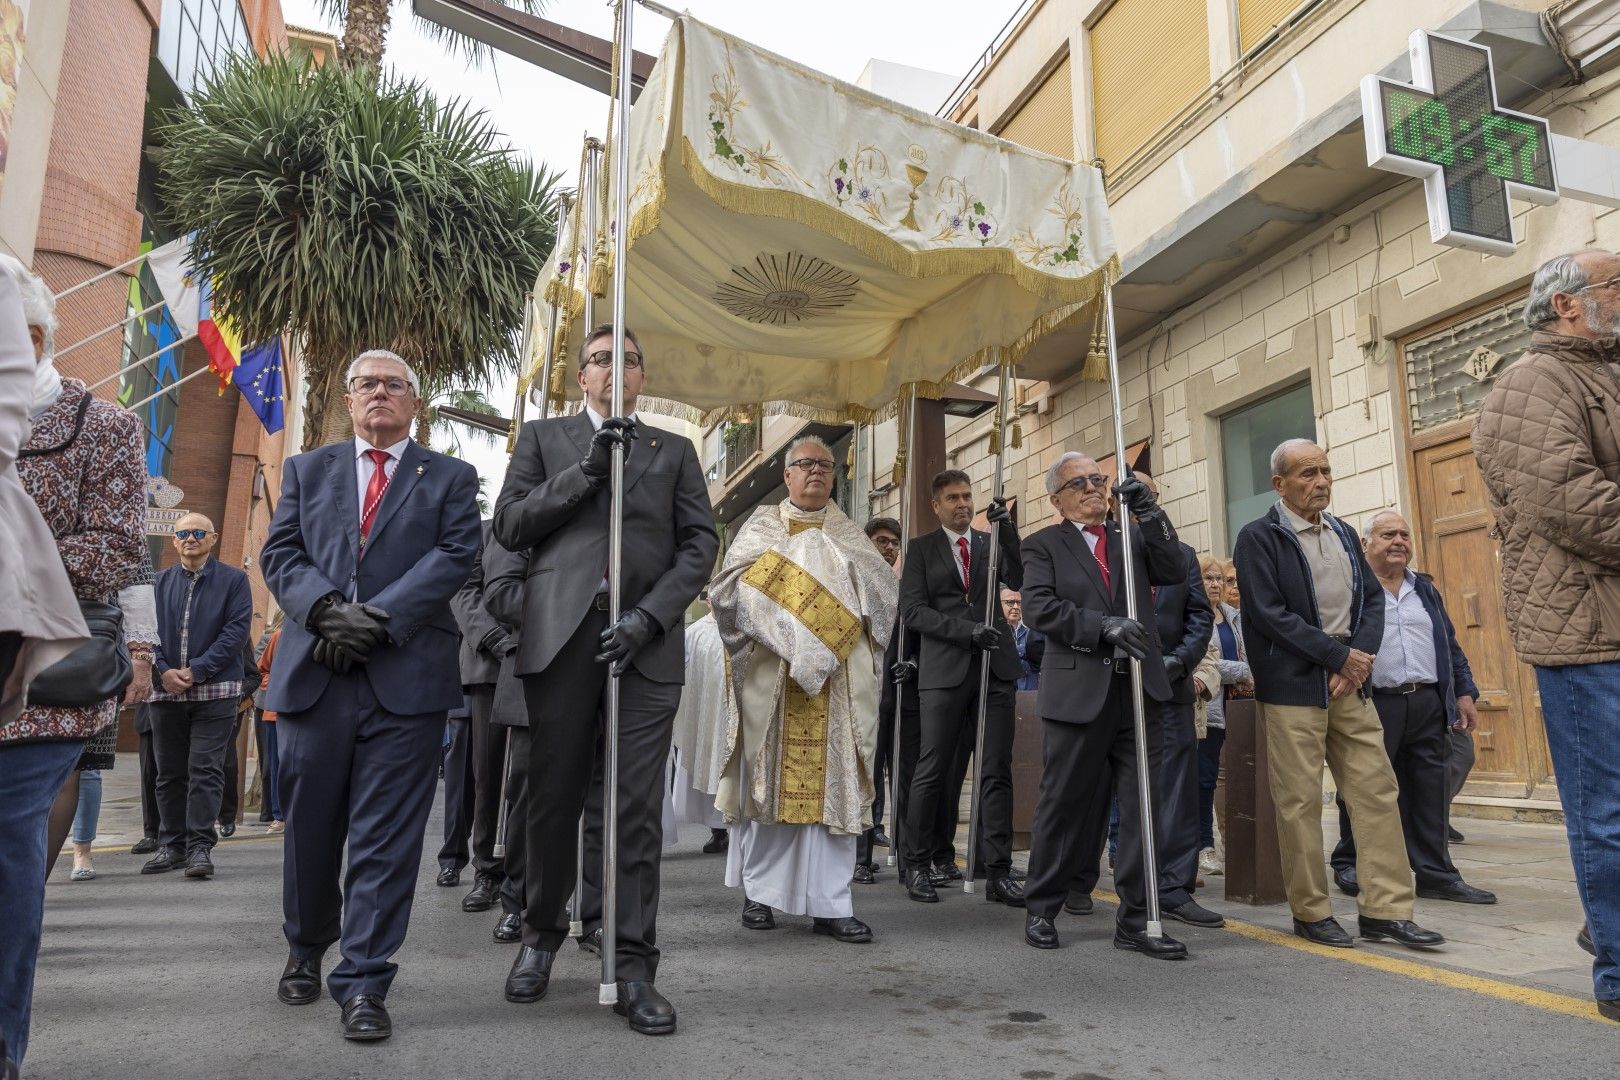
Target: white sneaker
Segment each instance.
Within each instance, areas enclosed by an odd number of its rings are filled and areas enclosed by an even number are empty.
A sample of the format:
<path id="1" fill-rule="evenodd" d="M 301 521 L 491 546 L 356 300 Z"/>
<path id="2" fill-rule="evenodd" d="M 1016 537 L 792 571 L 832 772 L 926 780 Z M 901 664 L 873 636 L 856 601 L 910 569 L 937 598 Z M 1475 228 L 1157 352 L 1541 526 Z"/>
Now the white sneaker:
<path id="1" fill-rule="evenodd" d="M 1215 848 L 1211 847 L 1201 850 L 1199 858 L 1199 868 L 1202 873 L 1214 876 L 1224 874 L 1224 865 Z"/>

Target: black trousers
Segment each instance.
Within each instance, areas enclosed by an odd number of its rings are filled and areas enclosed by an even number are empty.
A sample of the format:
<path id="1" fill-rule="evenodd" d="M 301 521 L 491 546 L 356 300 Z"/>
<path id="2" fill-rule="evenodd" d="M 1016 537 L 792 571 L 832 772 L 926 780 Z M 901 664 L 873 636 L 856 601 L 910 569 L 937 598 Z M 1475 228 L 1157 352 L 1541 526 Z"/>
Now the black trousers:
<path id="1" fill-rule="evenodd" d="M 159 844 L 179 853 L 211 849 L 218 840 L 215 825 L 219 818 L 224 784 L 225 759 L 236 714 L 236 698 L 226 700 L 190 702 L 153 702 L 151 715 L 152 739 L 157 773 L 155 789 L 160 821 Z"/>
<path id="2" fill-rule="evenodd" d="M 567 938 L 567 902 L 575 887 L 577 830 L 600 754 L 607 701 L 607 667 L 594 661 L 600 634 L 607 627 L 607 613 L 592 610 L 543 673 L 522 676 L 531 729 L 523 941 L 529 946 L 555 952 Z M 654 980 L 657 967 L 656 929 L 667 760 L 681 685 L 649 681 L 632 667 L 620 680 L 616 956 L 618 980 Z"/>
<path id="3" fill-rule="evenodd" d="M 242 713 L 238 710 L 234 717 L 226 748 L 224 759 L 224 778 L 218 820 L 222 825 L 228 822 L 234 823 L 238 815 L 240 803 L 240 781 L 238 764 L 237 743 L 241 727 Z"/>
<path id="4" fill-rule="evenodd" d="M 503 874 L 502 860 L 495 857 L 493 850 L 500 806 L 500 781 L 505 764 L 506 742 L 505 729 L 491 724 L 495 686 L 486 683 L 468 689 L 469 718 L 450 720 L 451 742 L 444 759 L 445 793 L 444 840 L 437 859 L 441 868 L 459 870 L 471 863 L 478 877 L 499 877 Z"/>
<path id="5" fill-rule="evenodd" d="M 1121 824 L 1114 885 L 1120 898 L 1118 924 L 1138 932 L 1146 929 L 1146 899 L 1136 752 L 1129 680 L 1115 676 L 1101 710 L 1091 722 L 1077 725 L 1043 718 L 1043 771 L 1033 828 L 1026 896 L 1028 914 L 1055 919 L 1086 858 L 1095 864 L 1098 839 L 1106 830 L 1110 793 L 1118 800 Z M 1151 767 L 1157 769 L 1161 743 L 1157 711 L 1146 711 Z"/>
<path id="6" fill-rule="evenodd" d="M 1447 768 L 1447 716 L 1444 702 L 1437 687 L 1430 685 L 1411 694 L 1399 695 L 1374 694 L 1372 699 L 1383 727 L 1386 749 L 1399 785 L 1399 807 L 1409 860 L 1418 888 L 1438 886 L 1462 880 L 1449 855 L 1447 834 L 1450 796 Z M 1344 803 L 1339 799 L 1340 839 L 1329 860 L 1336 870 L 1355 867 L 1356 853 L 1351 821 Z"/>
<path id="7" fill-rule="evenodd" d="M 526 851 L 525 833 L 528 810 L 528 772 L 530 753 L 529 731 L 526 727 L 492 725 L 494 732 L 503 739 L 510 733 L 510 753 L 507 758 L 506 785 L 506 816 L 505 852 L 502 863 L 503 877 L 499 892 L 501 906 L 504 913 L 522 915 L 524 899 L 524 870 Z"/>
<path id="8" fill-rule="evenodd" d="M 439 760 L 445 712 L 408 715 L 389 713 L 378 701 L 362 668 L 347 675 L 334 675 L 317 704 L 307 712 L 278 714 L 279 791 L 286 823 L 283 876 L 284 931 L 291 954 L 302 959 L 323 952 L 334 942 L 341 942 L 342 959 L 327 975 L 328 993 L 340 1003 L 360 993 L 385 996 L 398 969 L 391 959 L 402 947 L 408 928 Z"/>
<path id="9" fill-rule="evenodd" d="M 942 850 L 952 853 L 958 802 L 977 731 L 978 669 L 982 656 L 970 667 L 957 687 L 919 690 L 920 736 L 916 769 L 910 787 L 904 842 L 908 867 L 936 860 Z M 991 676 L 989 683 L 982 774 L 978 863 L 989 877 L 1004 877 L 1011 867 L 1011 762 L 1014 731 L 1014 683 Z"/>
<path id="10" fill-rule="evenodd" d="M 138 757 L 141 780 L 141 796 L 143 836 L 156 840 L 160 836 L 161 825 L 156 793 L 157 769 L 154 741 L 148 718 L 147 729 L 138 733 Z M 151 704 L 141 704 L 139 709 L 150 710 Z"/>

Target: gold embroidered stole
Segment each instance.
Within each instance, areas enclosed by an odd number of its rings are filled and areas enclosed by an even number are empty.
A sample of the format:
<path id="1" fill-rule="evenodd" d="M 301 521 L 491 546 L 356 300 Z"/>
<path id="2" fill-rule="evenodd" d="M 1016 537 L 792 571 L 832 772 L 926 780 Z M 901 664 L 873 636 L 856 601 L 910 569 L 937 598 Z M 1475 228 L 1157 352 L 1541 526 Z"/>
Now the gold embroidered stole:
<path id="1" fill-rule="evenodd" d="M 847 660 L 851 650 L 863 631 L 861 620 L 809 573 L 773 549 L 762 555 L 742 577 L 742 581 L 756 589 L 787 612 L 808 629 L 842 662 Z"/>

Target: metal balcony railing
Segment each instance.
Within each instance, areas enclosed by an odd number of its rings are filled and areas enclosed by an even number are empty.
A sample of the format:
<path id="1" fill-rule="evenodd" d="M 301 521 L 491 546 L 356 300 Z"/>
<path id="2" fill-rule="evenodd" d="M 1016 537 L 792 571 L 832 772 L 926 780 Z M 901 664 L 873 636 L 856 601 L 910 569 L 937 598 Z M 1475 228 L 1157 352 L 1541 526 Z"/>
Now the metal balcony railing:
<path id="1" fill-rule="evenodd" d="M 760 435 L 758 425 L 746 424 L 730 428 L 725 442 L 723 459 L 724 463 L 723 476 L 729 481 L 736 473 L 760 448 Z"/>

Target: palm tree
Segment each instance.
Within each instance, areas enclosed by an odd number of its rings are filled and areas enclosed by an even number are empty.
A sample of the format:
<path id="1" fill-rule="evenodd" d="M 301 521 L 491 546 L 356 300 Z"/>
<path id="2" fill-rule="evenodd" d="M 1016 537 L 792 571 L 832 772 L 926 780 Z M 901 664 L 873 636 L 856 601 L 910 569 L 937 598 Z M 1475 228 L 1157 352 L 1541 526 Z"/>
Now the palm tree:
<path id="1" fill-rule="evenodd" d="M 405 0 L 318 0 L 318 8 L 326 19 L 342 25 L 341 60 L 346 67 L 366 66 L 380 72 L 393 6 Z M 422 20 L 422 25 L 449 48 L 466 56 L 470 62 L 481 59 L 488 51 L 481 44 L 435 23 Z M 545 0 L 499 0 L 506 6 L 537 14 L 545 9 Z"/>
<path id="2" fill-rule="evenodd" d="M 250 342 L 288 331 L 301 341 L 308 381 L 305 449 L 348 436 L 350 420 L 340 403 L 345 365 L 365 347 L 390 347 L 412 362 L 426 386 L 485 385 L 516 369 L 522 306 L 554 237 L 556 173 L 516 157 L 482 114 L 456 102 L 441 103 L 417 82 L 334 66 L 308 72 L 287 59 L 244 60 L 214 77 L 156 131 L 159 192 L 169 221 L 179 232 L 196 232 L 195 262 L 215 283 L 215 301 Z"/>
<path id="3" fill-rule="evenodd" d="M 461 457 L 464 449 L 463 438 L 467 434 L 483 444 L 494 444 L 496 436 L 488 430 L 464 424 L 450 416 L 441 414 L 440 408 L 445 407 L 500 416 L 500 412 L 488 399 L 483 390 L 475 388 L 455 387 L 434 387 L 430 385 L 424 387 L 424 396 L 417 422 L 416 441 L 425 447 L 430 445 L 435 435 L 444 435 L 448 440 L 442 451 L 453 456 Z"/>

